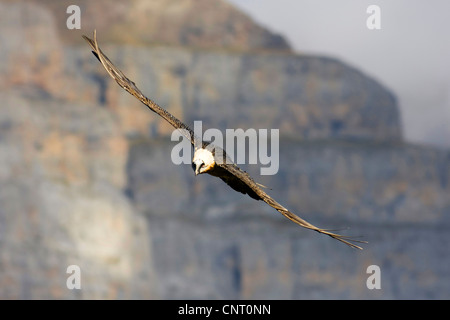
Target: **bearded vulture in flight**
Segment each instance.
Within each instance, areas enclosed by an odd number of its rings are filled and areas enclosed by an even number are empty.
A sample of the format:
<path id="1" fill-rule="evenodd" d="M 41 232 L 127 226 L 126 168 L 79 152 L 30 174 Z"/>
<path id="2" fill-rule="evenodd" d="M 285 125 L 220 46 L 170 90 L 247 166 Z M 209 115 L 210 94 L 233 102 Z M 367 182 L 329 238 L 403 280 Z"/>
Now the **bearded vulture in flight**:
<path id="1" fill-rule="evenodd" d="M 196 141 L 201 141 L 195 136 L 193 131 L 186 125 L 146 96 L 137 88 L 134 82 L 130 80 L 103 54 L 98 45 L 96 37 L 96 31 L 94 31 L 94 38 L 93 40 L 83 35 L 83 37 L 88 43 L 92 49 L 93 53 L 103 66 L 111 77 L 124 89 L 139 100 L 151 110 L 163 118 L 175 128 L 180 130 L 187 139 L 190 140 L 195 149 L 192 165 L 195 175 L 206 173 L 218 177 L 236 191 L 246 194 L 254 199 L 263 201 L 275 209 L 290 220 L 303 227 L 329 236 L 348 245 L 353 248 L 363 249 L 354 243 L 367 243 L 364 241 L 356 240 L 352 238 L 331 232 L 332 230 L 321 229 L 304 220 L 288 210 L 276 201 L 261 189 L 261 185 L 257 183 L 244 171 L 231 161 L 224 151 L 216 146 L 212 147 L 206 143 L 196 145 Z M 222 161 L 218 161 L 217 154 L 222 153 Z"/>

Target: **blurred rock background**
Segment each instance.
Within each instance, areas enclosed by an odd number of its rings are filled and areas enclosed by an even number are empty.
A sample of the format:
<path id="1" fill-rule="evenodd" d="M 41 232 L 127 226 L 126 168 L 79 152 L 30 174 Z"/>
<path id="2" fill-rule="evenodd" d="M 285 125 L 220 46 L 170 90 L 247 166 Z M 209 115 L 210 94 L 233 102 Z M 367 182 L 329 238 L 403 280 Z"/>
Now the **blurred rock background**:
<path id="1" fill-rule="evenodd" d="M 281 299 L 433 299 L 450 298 L 450 258 L 445 244 L 450 241 L 450 151 L 404 142 L 396 98 L 390 90 L 352 66 L 335 59 L 295 53 L 284 38 L 254 23 L 252 19 L 223 0 L 91 1 L 80 1 L 82 30 L 68 30 L 66 25 L 68 1 L 24 1 L 0 0 L 0 299 L 118 299 L 122 298 Z M 107 55 L 150 97 L 191 126 L 194 120 L 203 120 L 203 128 L 280 128 L 280 171 L 275 176 L 259 176 L 259 166 L 242 166 L 267 187 L 278 201 L 311 222 L 325 228 L 347 228 L 346 234 L 361 235 L 369 242 L 362 253 L 293 224 L 266 205 L 235 192 L 218 179 L 206 175 L 195 178 L 189 165 L 175 166 L 169 159 L 174 142 L 169 141 L 172 128 L 111 81 L 80 36 L 97 29 L 99 41 Z M 66 289 L 67 267 L 74 264 L 81 267 L 81 290 Z M 381 267 L 381 290 L 369 290 L 366 285 L 368 265 Z"/>

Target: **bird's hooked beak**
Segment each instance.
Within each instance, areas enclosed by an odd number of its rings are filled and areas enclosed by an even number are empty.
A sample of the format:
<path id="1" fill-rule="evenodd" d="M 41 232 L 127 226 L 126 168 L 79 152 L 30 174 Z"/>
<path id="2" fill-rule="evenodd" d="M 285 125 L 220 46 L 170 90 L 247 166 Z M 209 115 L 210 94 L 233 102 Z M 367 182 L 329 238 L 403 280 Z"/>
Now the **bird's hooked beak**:
<path id="1" fill-rule="evenodd" d="M 200 174 L 200 169 L 204 166 L 204 162 L 202 161 L 195 161 L 192 165 L 193 168 L 195 172 L 195 176 L 198 176 L 196 175 Z"/>

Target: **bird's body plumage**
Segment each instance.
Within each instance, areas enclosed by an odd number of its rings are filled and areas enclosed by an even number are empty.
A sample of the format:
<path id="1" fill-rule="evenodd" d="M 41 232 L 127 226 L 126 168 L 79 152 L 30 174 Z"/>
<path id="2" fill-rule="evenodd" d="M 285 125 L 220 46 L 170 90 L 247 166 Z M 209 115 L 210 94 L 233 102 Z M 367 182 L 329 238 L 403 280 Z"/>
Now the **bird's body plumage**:
<path id="1" fill-rule="evenodd" d="M 124 89 L 138 99 L 152 111 L 156 113 L 164 119 L 175 128 L 180 130 L 187 139 L 191 142 L 194 147 L 193 168 L 196 175 L 206 173 L 219 178 L 236 191 L 247 195 L 256 200 L 261 200 L 278 211 L 290 220 L 303 227 L 327 235 L 348 245 L 354 248 L 363 249 L 353 242 L 365 243 L 365 241 L 356 240 L 345 236 L 333 233 L 328 230 L 322 229 L 313 225 L 291 212 L 276 201 L 263 190 L 261 185 L 254 181 L 248 173 L 241 169 L 229 159 L 225 151 L 216 146 L 202 142 L 189 127 L 143 94 L 136 86 L 135 83 L 130 80 L 116 67 L 112 63 L 103 53 L 99 48 L 94 30 L 94 39 L 83 36 L 92 48 L 94 54 L 101 63 L 111 77 Z"/>

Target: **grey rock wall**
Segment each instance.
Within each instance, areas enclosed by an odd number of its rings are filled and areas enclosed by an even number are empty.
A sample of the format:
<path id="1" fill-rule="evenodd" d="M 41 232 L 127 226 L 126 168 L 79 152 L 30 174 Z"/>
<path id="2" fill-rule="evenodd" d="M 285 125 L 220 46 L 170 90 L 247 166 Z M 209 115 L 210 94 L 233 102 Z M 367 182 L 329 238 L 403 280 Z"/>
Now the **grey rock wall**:
<path id="1" fill-rule="evenodd" d="M 152 249 L 144 218 L 138 214 L 122 191 L 126 183 L 127 142 L 111 112 L 86 101 L 71 98 L 69 92 L 77 87 L 76 82 L 65 76 L 63 52 L 50 13 L 33 4 L 8 4 L 0 3 L 0 34 L 3 41 L 0 50 L 0 72 L 1 76 L 0 95 L 0 299 L 38 299 L 159 298 L 159 293 L 152 263 Z M 70 265 L 78 265 L 81 271 L 81 290 L 71 290 L 65 285 L 68 278 L 67 269 Z"/>
<path id="2" fill-rule="evenodd" d="M 145 213 L 150 224 L 151 236 L 156 256 L 155 265 L 157 272 L 165 279 L 161 286 L 162 296 L 166 298 L 317 299 L 437 299 L 448 298 L 449 286 L 448 275 L 449 256 L 445 245 L 449 240 L 450 215 L 449 182 L 449 152 L 402 144 L 374 144 L 325 141 L 319 142 L 284 141 L 280 148 L 280 170 L 277 175 L 258 177 L 257 165 L 246 168 L 260 182 L 272 189 L 268 191 L 275 199 L 310 222 L 367 240 L 362 252 L 353 250 L 327 237 L 296 226 L 265 204 L 236 193 L 220 180 L 205 176 L 194 177 L 188 165 L 175 166 L 166 160 L 170 155 L 172 145 L 155 141 L 133 145 L 128 164 L 129 193 L 136 208 Z M 366 285 L 369 265 L 378 265 L 381 271 L 381 290 L 369 290 Z"/>
<path id="3" fill-rule="evenodd" d="M 204 128 L 217 128 L 223 131 L 228 128 L 280 129 L 280 136 L 307 139 L 339 139 L 375 141 L 398 141 L 402 139 L 400 117 L 394 95 L 377 82 L 357 70 L 334 59 L 282 53 L 250 54 L 211 51 L 207 52 L 169 48 L 143 48 L 104 46 L 109 55 L 143 91 L 160 104 L 192 126 L 194 120 L 202 120 Z M 104 73 L 98 74 L 98 66 L 83 48 L 71 49 L 81 53 L 77 54 L 67 52 L 66 55 L 76 55 L 74 68 L 80 65 L 84 66 L 83 73 L 92 72 L 91 79 L 98 81 L 103 91 L 98 93 L 98 101 L 107 105 L 117 105 L 124 117 L 130 118 L 140 114 L 139 118 L 151 123 L 142 127 L 141 134 L 154 136 L 169 135 L 174 128 L 159 121 L 144 108 L 130 109 L 126 93 L 118 93 L 115 83 L 110 82 Z M 125 129 L 135 133 L 140 127 L 133 122 Z"/>

